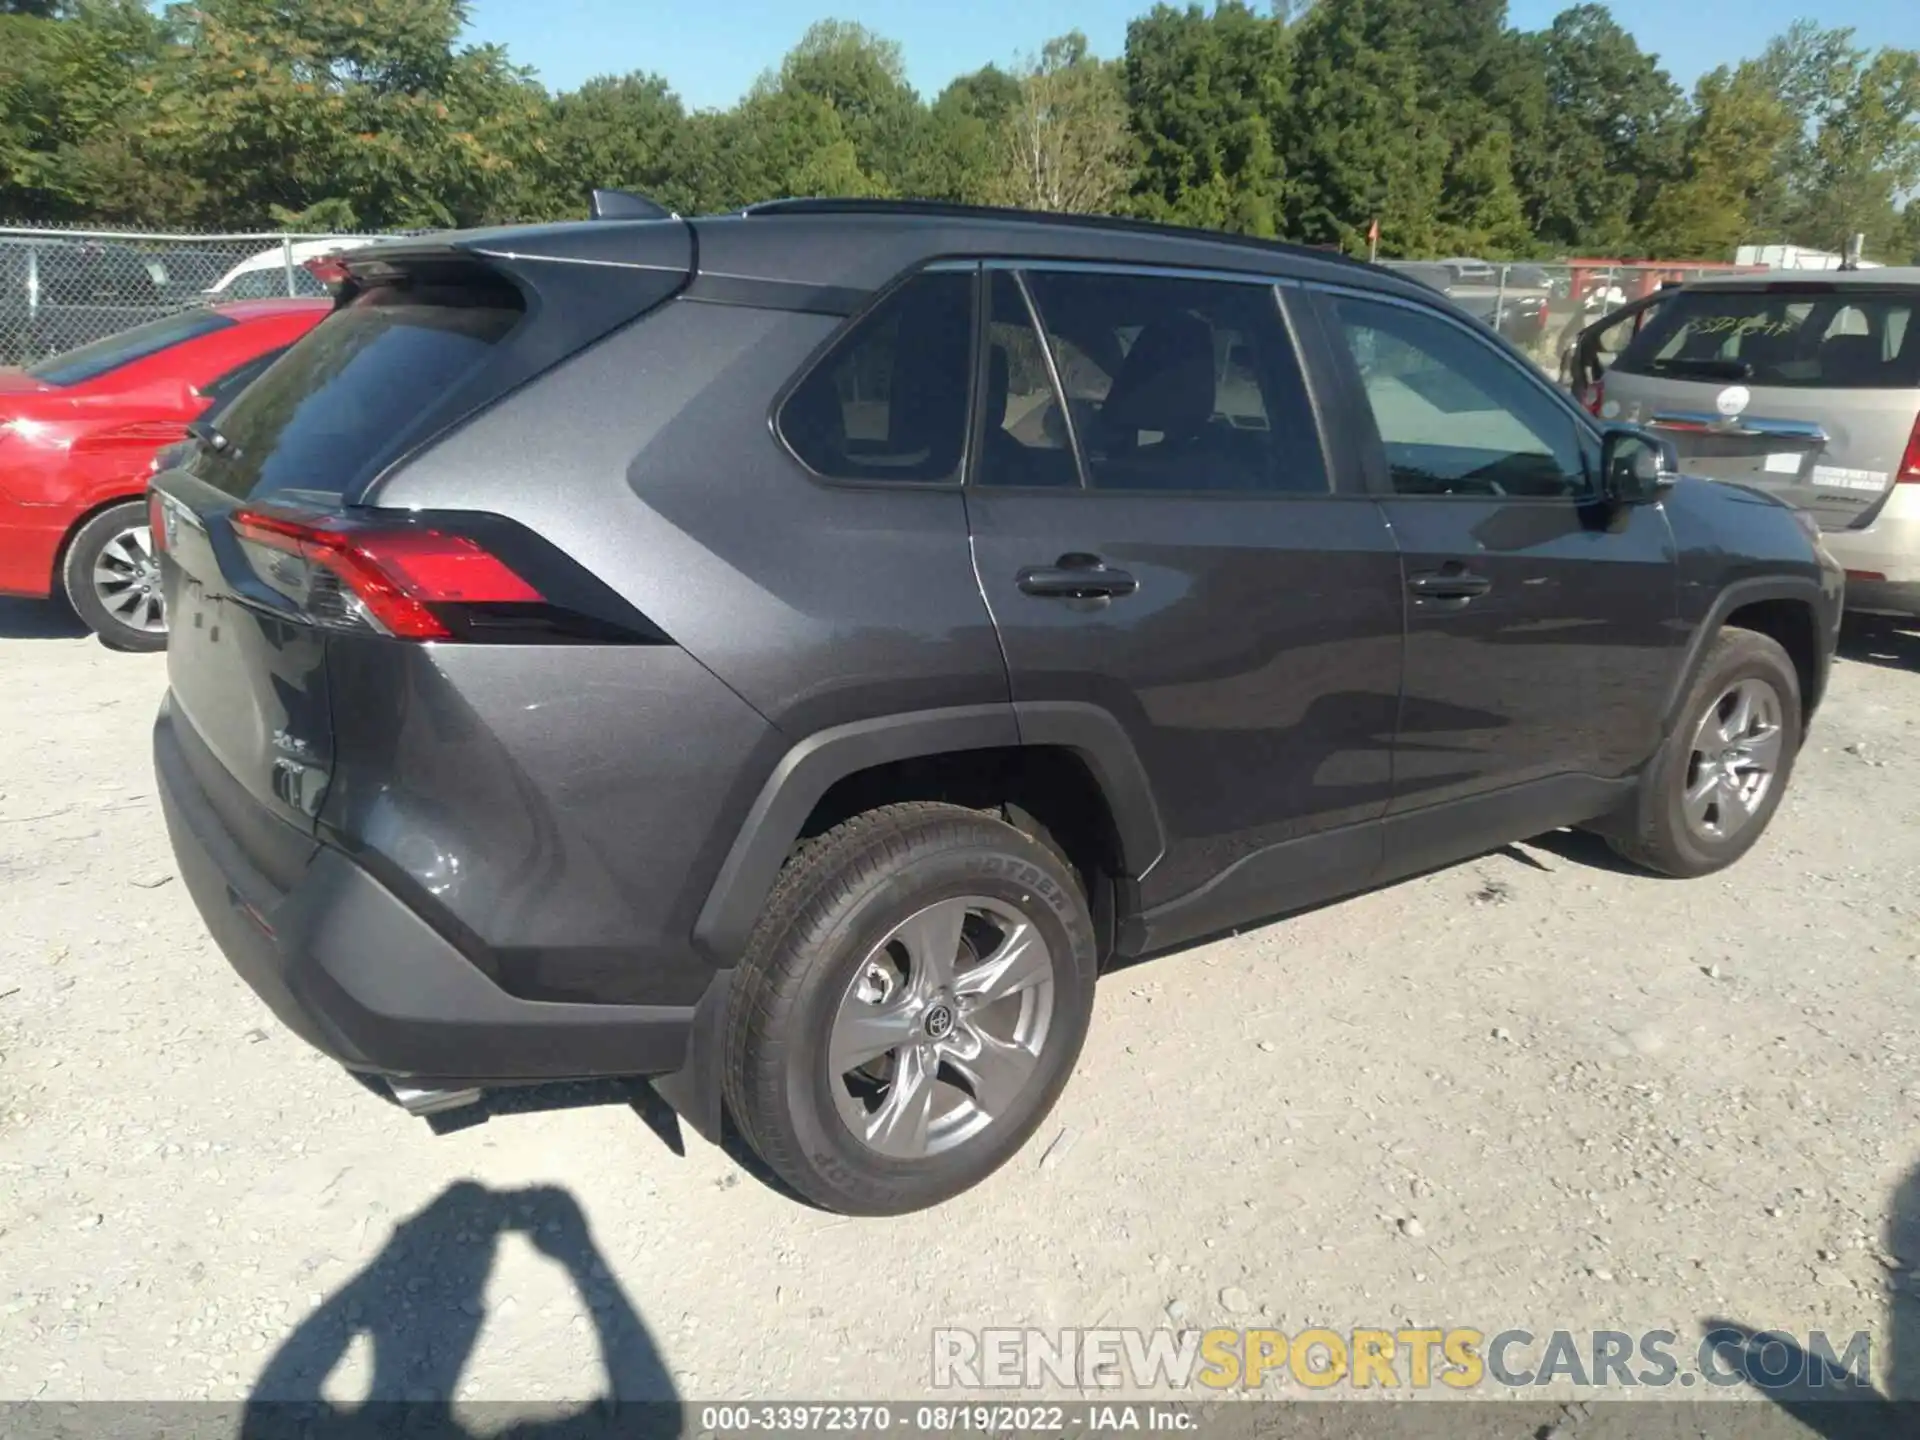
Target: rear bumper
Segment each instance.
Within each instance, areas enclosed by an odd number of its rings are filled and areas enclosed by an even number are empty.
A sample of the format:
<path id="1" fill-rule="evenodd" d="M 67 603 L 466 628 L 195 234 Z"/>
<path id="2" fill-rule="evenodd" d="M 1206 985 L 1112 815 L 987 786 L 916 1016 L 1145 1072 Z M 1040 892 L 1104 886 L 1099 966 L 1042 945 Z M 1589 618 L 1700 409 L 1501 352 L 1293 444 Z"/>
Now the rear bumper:
<path id="1" fill-rule="evenodd" d="M 480 1084 L 666 1074 L 685 1062 L 696 1007 L 563 1003 L 524 1000 L 508 995 L 343 851 L 320 844 L 290 885 L 277 885 L 252 864 L 185 761 L 171 705 L 164 703 L 155 728 L 155 765 L 164 816 L 183 881 L 219 947 L 237 972 L 287 1026 L 308 1043 L 352 1069 L 428 1084 Z M 263 810 L 258 820 L 290 830 Z"/>
<path id="2" fill-rule="evenodd" d="M 1920 617 L 1920 581 L 1901 582 L 1869 580 L 1849 577 L 1846 603 L 1848 611 L 1862 614 L 1896 616 L 1905 618 Z"/>
<path id="3" fill-rule="evenodd" d="M 1823 532 L 1822 541 L 1848 573 L 1846 603 L 1848 610 L 1909 616 L 1920 615 L 1920 485 L 1902 484 L 1895 487 L 1871 525 L 1861 529 Z"/>

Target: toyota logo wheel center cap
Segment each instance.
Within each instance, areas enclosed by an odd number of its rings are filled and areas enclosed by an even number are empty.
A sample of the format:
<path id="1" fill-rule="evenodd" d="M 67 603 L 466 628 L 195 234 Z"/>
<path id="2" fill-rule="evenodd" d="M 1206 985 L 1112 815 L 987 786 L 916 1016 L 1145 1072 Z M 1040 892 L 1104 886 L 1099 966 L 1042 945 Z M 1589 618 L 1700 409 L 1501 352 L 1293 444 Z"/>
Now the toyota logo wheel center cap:
<path id="1" fill-rule="evenodd" d="M 952 1009 L 947 1003 L 936 1003 L 928 1008 L 923 1018 L 922 1029 L 927 1038 L 934 1041 L 939 1041 L 948 1037 L 954 1029 L 955 1017 Z"/>

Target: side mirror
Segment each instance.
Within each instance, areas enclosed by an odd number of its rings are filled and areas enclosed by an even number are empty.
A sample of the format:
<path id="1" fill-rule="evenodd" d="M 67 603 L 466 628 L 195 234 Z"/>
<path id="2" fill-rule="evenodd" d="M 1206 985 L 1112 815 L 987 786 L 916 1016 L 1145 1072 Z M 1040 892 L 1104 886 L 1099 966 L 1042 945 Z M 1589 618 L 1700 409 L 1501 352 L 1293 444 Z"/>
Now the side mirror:
<path id="1" fill-rule="evenodd" d="M 1677 480 L 1679 465 L 1677 453 L 1671 443 L 1644 430 L 1628 426 L 1610 426 L 1602 434 L 1602 485 L 1607 498 L 1621 504 L 1643 504 L 1655 502 Z"/>

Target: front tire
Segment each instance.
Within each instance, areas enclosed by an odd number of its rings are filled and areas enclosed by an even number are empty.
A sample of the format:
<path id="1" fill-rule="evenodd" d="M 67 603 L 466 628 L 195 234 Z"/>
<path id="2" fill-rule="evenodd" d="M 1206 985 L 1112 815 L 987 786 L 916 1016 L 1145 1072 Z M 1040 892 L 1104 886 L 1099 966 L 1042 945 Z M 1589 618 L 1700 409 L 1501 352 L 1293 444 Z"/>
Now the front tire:
<path id="1" fill-rule="evenodd" d="M 149 652 L 165 649 L 167 637 L 157 562 L 149 530 L 145 501 L 133 500 L 109 506 L 83 524 L 70 541 L 62 567 L 62 585 L 68 601 L 81 620 L 109 648 L 122 651 Z"/>
<path id="2" fill-rule="evenodd" d="M 1643 778 L 1630 831 L 1609 836 L 1609 842 L 1620 855 L 1645 867 L 1674 877 L 1691 878 L 1712 873 L 1734 863 L 1758 842 L 1782 800 L 1803 737 L 1799 676 L 1787 652 L 1770 636 L 1730 626 L 1715 636 L 1678 722 Z"/>
<path id="3" fill-rule="evenodd" d="M 728 1019 L 724 1087 L 730 1114 L 749 1145 L 778 1176 L 808 1201 L 841 1213 L 891 1216 L 935 1205 L 980 1182 L 1020 1149 L 1056 1102 L 1076 1061 L 1089 1024 L 1097 965 L 1092 921 L 1079 882 L 1051 850 L 992 815 L 943 804 L 913 802 L 861 814 L 804 846 L 789 862 L 759 921 L 737 975 Z"/>

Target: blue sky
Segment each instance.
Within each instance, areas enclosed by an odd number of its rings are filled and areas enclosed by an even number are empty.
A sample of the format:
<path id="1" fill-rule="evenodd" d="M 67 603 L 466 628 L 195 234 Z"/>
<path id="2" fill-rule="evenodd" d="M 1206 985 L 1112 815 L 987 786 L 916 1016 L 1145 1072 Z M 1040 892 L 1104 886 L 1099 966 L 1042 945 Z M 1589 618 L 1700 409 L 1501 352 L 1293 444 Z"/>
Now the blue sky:
<path id="1" fill-rule="evenodd" d="M 1087 32 L 1098 54 L 1118 55 L 1128 20 L 1150 8 L 1151 0 L 713 0 L 692 4 L 659 0 L 471 0 L 471 39 L 506 44 L 517 62 L 534 66 L 551 89 L 571 88 L 592 75 L 637 70 L 659 71 L 695 107 L 724 107 L 734 102 L 760 72 L 774 65 L 814 19 L 830 16 L 858 21 L 902 43 L 912 83 L 929 97 L 955 75 L 1035 49 L 1046 38 L 1076 27 Z M 1920 43 L 1912 0 L 1616 0 L 1615 17 L 1685 85 L 1715 66 L 1753 54 L 1797 17 L 1812 15 L 1828 26 L 1853 26 L 1865 44 Z M 1573 0 L 1511 0 L 1512 22 L 1527 28 L 1541 27 Z"/>

